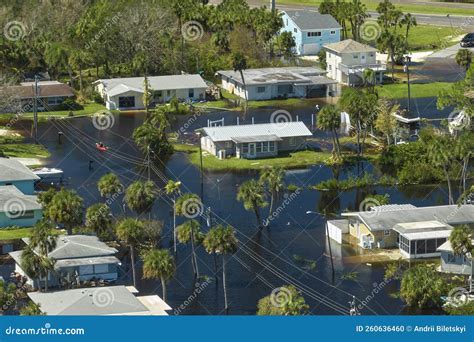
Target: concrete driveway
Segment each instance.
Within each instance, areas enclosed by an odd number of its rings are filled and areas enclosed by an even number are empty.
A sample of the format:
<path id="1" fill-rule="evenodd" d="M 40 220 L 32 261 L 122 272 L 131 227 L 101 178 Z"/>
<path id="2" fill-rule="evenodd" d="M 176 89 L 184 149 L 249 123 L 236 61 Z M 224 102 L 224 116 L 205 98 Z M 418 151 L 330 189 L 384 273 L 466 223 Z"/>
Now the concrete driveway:
<path id="1" fill-rule="evenodd" d="M 427 57 L 429 58 L 454 58 L 457 52 L 461 47 L 459 43 L 456 43 L 456 44 L 447 48 L 437 51 L 432 54 Z M 466 48 L 469 49 L 473 54 L 474 52 L 474 48 Z"/>

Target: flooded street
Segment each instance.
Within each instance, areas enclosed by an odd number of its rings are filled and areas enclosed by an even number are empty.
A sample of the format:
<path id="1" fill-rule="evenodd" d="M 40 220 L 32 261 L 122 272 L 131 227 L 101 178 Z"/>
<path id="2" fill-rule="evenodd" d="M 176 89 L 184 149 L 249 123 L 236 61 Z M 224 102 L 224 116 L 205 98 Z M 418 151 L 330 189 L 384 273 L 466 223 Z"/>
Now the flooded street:
<path id="1" fill-rule="evenodd" d="M 254 172 L 225 173 L 204 171 L 203 204 L 211 211 L 214 222 L 229 224 L 235 227 L 240 244 L 238 252 L 227 259 L 227 284 L 231 314 L 255 314 L 258 300 L 267 295 L 276 287 L 293 283 L 305 289 L 304 296 L 313 314 L 349 314 L 349 300 L 355 295 L 361 302 L 383 281 L 384 265 L 379 263 L 354 262 L 355 247 L 331 243 L 335 272 L 333 278 L 329 251 L 325 234 L 325 221 L 321 215 L 306 215 L 307 211 L 334 213 L 357 209 L 360 201 L 369 193 L 389 194 L 391 203 L 410 203 L 421 206 L 446 204 L 446 195 L 442 187 L 413 187 L 405 189 L 394 187 L 374 187 L 343 192 L 319 192 L 307 187 L 333 177 L 333 171 L 328 167 L 316 165 L 308 169 L 287 171 L 285 179 L 286 184 L 294 184 L 302 189 L 292 195 L 288 192 L 282 195 L 275 207 L 287 198 L 291 199 L 268 229 L 257 231 L 254 213 L 246 210 L 236 199 L 237 188 L 242 182 L 259 176 Z M 108 172 L 116 173 L 126 187 L 135 180 L 146 180 L 147 170 L 141 166 L 143 157 L 131 139 L 132 130 L 143 122 L 144 113 L 116 114 L 112 128 L 105 130 L 97 130 L 89 117 L 41 123 L 39 127 L 40 142 L 51 152 L 52 157 L 45 162 L 46 166 L 60 168 L 64 171 L 66 188 L 75 189 L 84 199 L 86 207 L 101 201 L 96 184 L 99 178 Z M 177 308 L 186 303 L 179 314 L 222 314 L 223 306 L 222 280 L 219 260 L 216 268 L 214 257 L 207 254 L 202 247 L 198 247 L 198 260 L 201 276 L 207 276 L 198 294 L 194 290 L 190 246 L 178 245 L 176 274 L 168 286 L 168 301 L 171 307 Z M 167 162 L 155 162 L 156 173 L 152 170 L 151 177 L 161 189 L 166 179 L 181 180 L 183 192 L 201 193 L 199 170 L 188 162 L 185 153 L 175 153 Z M 238 112 L 216 112 L 196 118 L 188 126 L 188 132 L 207 124 L 207 120 L 224 119 L 226 125 L 235 124 L 238 115 L 240 123 L 267 122 L 275 108 L 250 110 L 244 119 Z M 394 281 L 386 286 L 360 310 L 362 314 L 397 314 L 403 311 L 402 302 L 390 294 L 397 286 Z M 171 200 L 163 196 L 156 201 L 152 211 L 152 218 L 163 221 L 162 245 L 171 249 L 173 245 Z M 292 115 L 310 125 L 314 110 L 311 106 L 287 109 Z M 140 280 L 138 288 L 142 294 L 162 293 L 159 281 Z M 127 256 L 122 261 L 120 283 L 129 285 L 132 277 Z M 190 121 L 190 117 L 180 117 L 171 125 L 174 132 Z M 111 205 L 116 218 L 122 215 L 122 197 Z M 94 147 L 97 141 L 103 141 L 110 149 L 111 153 L 101 153 Z M 341 171 L 340 178 L 356 175 L 356 169 L 349 167 Z M 371 164 L 365 164 L 362 171 L 377 172 Z M 429 99 L 419 105 L 433 109 Z M 324 133 L 316 132 L 314 136 L 324 138 Z M 60 145 L 58 139 L 58 132 L 63 132 Z M 268 215 L 268 207 L 262 210 L 262 215 Z M 208 229 L 203 221 L 203 231 Z M 133 215 L 127 208 L 127 215 Z M 178 225 L 184 221 L 178 218 Z"/>

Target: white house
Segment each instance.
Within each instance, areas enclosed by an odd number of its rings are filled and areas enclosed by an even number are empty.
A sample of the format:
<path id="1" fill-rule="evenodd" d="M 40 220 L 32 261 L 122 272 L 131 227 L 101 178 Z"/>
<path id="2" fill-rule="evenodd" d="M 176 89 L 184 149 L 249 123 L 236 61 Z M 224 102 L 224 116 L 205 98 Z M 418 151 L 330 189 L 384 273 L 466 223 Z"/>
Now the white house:
<path id="1" fill-rule="evenodd" d="M 439 268 L 439 272 L 449 273 L 471 275 L 472 273 L 472 261 L 465 255 L 456 255 L 453 250 L 449 240 L 436 249 L 441 253 L 440 258 L 441 262 Z"/>
<path id="2" fill-rule="evenodd" d="M 324 70 L 314 67 L 283 67 L 279 68 L 267 68 L 249 69 L 243 70 L 244 79 L 243 81 L 240 72 L 231 70 L 221 70 L 216 73 L 221 76 L 222 88 L 226 90 L 230 93 L 245 99 L 245 93 L 246 91 L 248 100 L 265 100 L 279 98 L 302 97 L 325 97 L 331 92 L 332 86 L 337 84 L 337 82 L 326 77 Z"/>
<path id="3" fill-rule="evenodd" d="M 30 227 L 35 225 L 37 221 L 42 218 L 42 207 L 37 200 L 37 196 L 33 195 L 26 195 L 13 185 L 0 186 L 0 227 L 10 227 L 14 226 L 25 227 Z"/>
<path id="4" fill-rule="evenodd" d="M 147 78 L 149 83 L 149 87 L 152 94 L 151 105 L 169 102 L 173 97 L 177 97 L 181 101 L 190 101 L 204 100 L 207 85 L 200 75 L 195 74 L 191 75 L 185 74 L 183 75 L 151 76 Z M 144 89 L 144 77 L 132 77 L 129 78 L 99 79 L 93 83 L 97 92 L 101 95 L 105 102 L 108 110 L 123 110 L 144 109 L 143 99 Z"/>
<path id="5" fill-rule="evenodd" d="M 363 73 L 365 69 L 373 69 L 376 75 L 375 82 L 382 83 L 383 74 L 386 70 L 386 65 L 376 60 L 376 49 L 368 45 L 357 42 L 351 39 L 348 39 L 340 42 L 323 45 L 326 52 L 327 76 L 342 84 L 351 86 L 363 83 Z"/>
<path id="6" fill-rule="evenodd" d="M 243 125 L 222 126 L 214 127 L 206 127 L 199 130 L 202 134 L 201 141 L 202 148 L 212 154 L 222 159 L 228 156 L 235 156 L 239 158 L 252 159 L 277 156 L 279 152 L 290 151 L 294 151 L 306 147 L 306 138 L 313 135 L 308 129 L 303 122 L 286 122 L 284 123 L 274 123 Z"/>
<path id="7" fill-rule="evenodd" d="M 282 12 L 283 27 L 281 31 L 284 32 L 291 32 L 296 44 L 296 55 L 316 55 L 320 51 L 324 44 L 334 43 L 340 41 L 340 35 L 341 27 L 337 21 L 329 14 L 321 14 L 315 11 L 301 10 L 287 10 Z"/>
<path id="8" fill-rule="evenodd" d="M 50 272 L 48 279 L 48 287 L 66 286 L 72 284 L 78 285 L 82 282 L 95 279 L 98 280 L 115 281 L 118 277 L 117 265 L 121 263 L 115 256 L 117 250 L 108 246 L 99 240 L 96 236 L 82 235 L 68 235 L 56 237 L 56 248 L 47 255 L 54 260 L 54 272 Z M 21 267 L 21 262 L 22 250 L 9 253 L 15 262 L 15 272 L 27 278 L 27 283 L 36 288 L 40 286 L 44 286 L 44 279 L 31 279 Z M 24 237 L 23 241 L 29 245 L 29 239 Z"/>

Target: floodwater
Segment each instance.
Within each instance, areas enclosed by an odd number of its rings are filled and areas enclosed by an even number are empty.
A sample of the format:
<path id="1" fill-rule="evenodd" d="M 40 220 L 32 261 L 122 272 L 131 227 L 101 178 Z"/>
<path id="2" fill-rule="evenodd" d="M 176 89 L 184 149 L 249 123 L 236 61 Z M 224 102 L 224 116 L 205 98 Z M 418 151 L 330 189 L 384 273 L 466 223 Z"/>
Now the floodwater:
<path id="1" fill-rule="evenodd" d="M 205 171 L 202 197 L 205 208 L 210 208 L 214 222 L 229 224 L 236 229 L 241 248 L 236 254 L 227 258 L 227 285 L 231 314 L 255 314 L 258 300 L 271 293 L 272 289 L 288 284 L 297 284 L 311 308 L 311 314 L 349 314 L 349 301 L 354 297 L 365 303 L 359 307 L 361 314 L 396 314 L 405 312 L 402 302 L 390 294 L 399 285 L 395 282 L 383 283 L 384 265 L 378 264 L 354 263 L 344 259 L 358 253 L 354 247 L 331 243 L 335 272 L 333 277 L 323 216 L 319 215 L 305 215 L 308 210 L 333 213 L 357 209 L 360 201 L 369 193 L 389 193 L 392 203 L 411 203 L 422 206 L 447 203 L 445 191 L 442 187 L 422 187 L 403 189 L 392 187 L 376 187 L 337 193 L 310 191 L 306 187 L 332 177 L 334 172 L 329 168 L 316 165 L 307 169 L 288 171 L 285 178 L 286 184 L 294 184 L 303 188 L 297 194 L 284 193 L 275 206 L 281 208 L 279 216 L 271 222 L 271 226 L 260 231 L 256 228 L 254 212 L 246 211 L 236 199 L 237 188 L 243 181 L 259 176 L 254 172 L 225 173 Z M 115 114 L 113 125 L 107 130 L 97 130 L 89 117 L 41 123 L 39 127 L 40 140 L 52 154 L 45 165 L 64 169 L 66 187 L 74 189 L 84 198 L 86 206 L 102 201 L 96 186 L 97 180 L 107 172 L 114 171 L 126 186 L 137 179 L 146 180 L 147 171 L 134 163 L 144 158 L 131 139 L 132 130 L 143 122 L 143 113 Z M 200 283 L 199 291 L 195 289 L 190 255 L 190 246 L 178 245 L 176 260 L 177 273 L 168 286 L 168 303 L 175 309 L 180 308 L 175 314 L 222 314 L 224 309 L 220 258 L 216 268 L 215 259 L 201 247 L 197 248 L 199 271 L 207 280 Z M 199 170 L 188 162 L 185 153 L 175 153 L 167 162 L 155 162 L 155 169 L 150 176 L 161 188 L 165 179 L 181 180 L 183 192 L 201 193 Z M 226 125 L 236 123 L 236 116 L 240 116 L 240 122 L 267 122 L 275 108 L 249 110 L 244 120 L 242 113 L 228 112 L 216 112 L 200 117 L 181 117 L 173 123 L 172 130 L 177 131 L 185 125 L 188 131 L 207 124 L 207 120 L 224 119 Z M 172 219 L 170 201 L 164 197 L 157 200 L 152 211 L 152 217 L 163 221 L 162 247 L 173 249 Z M 142 280 L 140 274 L 138 288 L 141 294 L 161 294 L 160 281 Z M 314 111 L 312 103 L 309 108 L 287 108 L 288 112 L 309 125 Z M 131 275 L 128 256 L 122 262 L 120 283 L 131 284 Z M 112 149 L 110 153 L 101 153 L 94 148 L 97 141 L 102 141 Z M 118 218 L 122 212 L 122 203 L 120 199 L 110 205 Z M 357 173 L 356 167 L 341 170 L 341 179 Z M 364 164 L 361 170 L 377 172 L 371 165 Z M 57 138 L 60 130 L 63 134 L 60 145 Z M 382 290 L 373 296 L 374 289 L 381 286 Z M 269 212 L 267 208 L 261 211 L 263 217 Z M 29 131 L 28 123 L 22 123 L 25 129 Z M 316 136 L 325 137 L 323 133 L 317 131 Z M 203 221 L 203 231 L 208 229 Z M 371 293 L 373 298 L 365 300 Z M 179 217 L 178 224 L 184 221 Z"/>

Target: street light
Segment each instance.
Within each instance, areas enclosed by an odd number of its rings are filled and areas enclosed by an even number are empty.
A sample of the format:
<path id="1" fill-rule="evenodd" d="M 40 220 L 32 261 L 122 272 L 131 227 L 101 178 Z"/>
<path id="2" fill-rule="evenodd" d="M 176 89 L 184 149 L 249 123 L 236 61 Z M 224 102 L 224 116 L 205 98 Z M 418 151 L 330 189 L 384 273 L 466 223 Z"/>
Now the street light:
<path id="1" fill-rule="evenodd" d="M 334 283 L 335 274 L 332 252 L 331 243 L 329 235 L 328 225 L 326 219 L 325 227 L 326 225 L 326 233 L 328 244 L 331 262 L 332 272 L 332 279 Z M 325 214 L 323 215 L 317 212 L 313 211 L 306 211 L 307 216 L 308 215 L 313 214 L 318 215 L 325 218 Z"/>
<path id="2" fill-rule="evenodd" d="M 410 74 L 409 65 L 411 61 L 411 57 L 408 55 L 407 55 L 403 57 L 404 67 L 404 71 L 407 75 L 408 94 L 408 102 L 407 109 L 408 115 L 410 112 L 410 104 L 411 100 L 410 85 Z"/>

